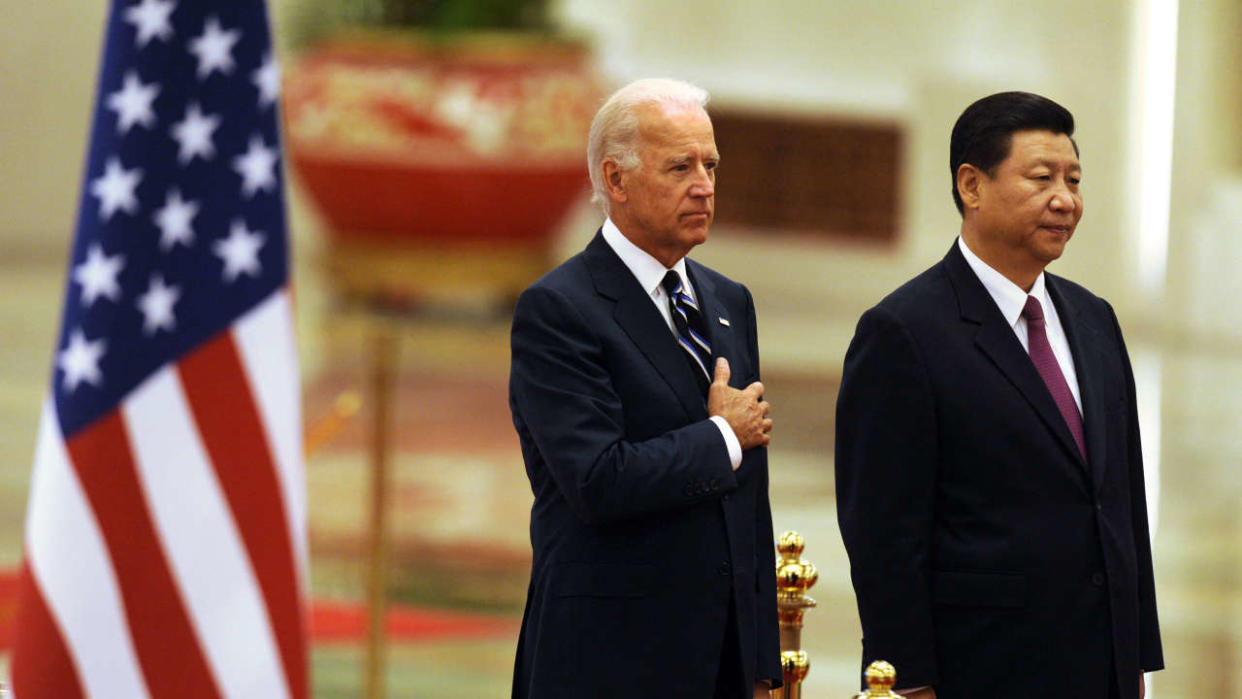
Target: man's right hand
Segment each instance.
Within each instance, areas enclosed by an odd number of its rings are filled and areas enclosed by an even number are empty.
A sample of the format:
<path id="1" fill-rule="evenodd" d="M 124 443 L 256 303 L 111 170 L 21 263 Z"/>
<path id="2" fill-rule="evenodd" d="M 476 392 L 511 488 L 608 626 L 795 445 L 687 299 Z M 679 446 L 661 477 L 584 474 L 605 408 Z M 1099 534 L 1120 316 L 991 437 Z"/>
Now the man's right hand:
<path id="1" fill-rule="evenodd" d="M 708 410 L 710 415 L 723 417 L 734 431 L 743 450 L 768 445 L 773 422 L 769 417 L 770 404 L 762 399 L 764 388 L 760 382 L 754 382 L 741 391 L 729 386 L 730 370 L 727 360 L 721 356 L 716 362 L 713 381 L 709 388 L 708 399 Z"/>

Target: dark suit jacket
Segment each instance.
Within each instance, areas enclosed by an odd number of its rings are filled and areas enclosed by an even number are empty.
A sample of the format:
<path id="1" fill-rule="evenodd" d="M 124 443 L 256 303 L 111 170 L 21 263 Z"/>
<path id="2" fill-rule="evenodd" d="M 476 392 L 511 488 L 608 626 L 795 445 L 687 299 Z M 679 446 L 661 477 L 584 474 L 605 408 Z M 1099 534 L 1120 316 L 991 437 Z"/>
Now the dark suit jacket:
<path id="1" fill-rule="evenodd" d="M 512 330 L 510 405 L 535 499 L 531 514 L 532 574 L 515 667 L 513 697 L 637 697 L 657 693 L 682 698 L 711 697 L 732 602 L 747 694 L 756 677 L 779 683 L 780 671 L 766 449 L 748 449 L 737 472 L 732 471 L 721 432 L 708 418 L 705 401 L 668 325 L 627 267 L 598 233 L 587 248 L 526 289 L 517 303 Z M 699 297 L 714 354 L 729 359 L 735 388 L 759 379 L 759 366 L 754 305 L 746 288 L 688 259 L 687 269 Z"/>
<path id="2" fill-rule="evenodd" d="M 1047 273 L 1046 283 L 1069 340 L 1080 388 L 1088 463 L 1084 462 L 1050 394 L 1020 342 L 955 244 L 946 257 L 863 314 L 847 354 L 837 408 L 836 474 L 839 521 L 849 556 L 862 625 L 864 661 L 882 658 L 896 665 L 899 686 L 935 685 L 939 699 L 986 697 L 1104 697 L 1111 668 L 1125 697 L 1136 697 L 1139 671 L 1162 669 L 1133 376 L 1116 317 L 1109 304 L 1072 282 Z"/>

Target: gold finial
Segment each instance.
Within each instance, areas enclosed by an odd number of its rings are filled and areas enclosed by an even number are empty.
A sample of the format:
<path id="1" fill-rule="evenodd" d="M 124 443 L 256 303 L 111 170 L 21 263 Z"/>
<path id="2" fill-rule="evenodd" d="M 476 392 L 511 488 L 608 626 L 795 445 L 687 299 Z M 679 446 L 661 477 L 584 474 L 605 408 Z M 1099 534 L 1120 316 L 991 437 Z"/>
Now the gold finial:
<path id="1" fill-rule="evenodd" d="M 789 598 L 800 597 L 817 582 L 818 572 L 813 564 L 800 558 L 805 546 L 802 536 L 796 532 L 786 531 L 781 535 L 777 549 L 780 554 L 780 559 L 777 564 L 777 587 L 782 596 Z M 809 606 L 815 606 L 813 600 Z"/>
<path id="2" fill-rule="evenodd" d="M 900 699 L 902 698 L 891 690 L 896 681 L 896 671 L 893 665 L 883 660 L 876 660 L 869 664 L 864 673 L 865 680 L 868 687 L 867 691 L 857 695 L 855 699 Z"/>
<path id="3" fill-rule="evenodd" d="M 814 565 L 800 558 L 805 544 L 802 536 L 792 531 L 786 531 L 780 536 L 777 548 L 780 557 L 776 564 L 777 607 L 782 651 L 781 659 L 785 686 L 775 695 L 783 699 L 801 699 L 801 683 L 809 671 L 809 659 L 801 647 L 801 633 L 805 610 L 816 606 L 816 601 L 805 593 L 817 582 L 818 573 Z"/>
<path id="4" fill-rule="evenodd" d="M 781 652 L 781 660 L 783 675 L 787 679 L 800 684 L 805 678 L 809 672 L 810 665 L 809 658 L 806 652 L 801 650 L 795 651 L 791 650 Z"/>

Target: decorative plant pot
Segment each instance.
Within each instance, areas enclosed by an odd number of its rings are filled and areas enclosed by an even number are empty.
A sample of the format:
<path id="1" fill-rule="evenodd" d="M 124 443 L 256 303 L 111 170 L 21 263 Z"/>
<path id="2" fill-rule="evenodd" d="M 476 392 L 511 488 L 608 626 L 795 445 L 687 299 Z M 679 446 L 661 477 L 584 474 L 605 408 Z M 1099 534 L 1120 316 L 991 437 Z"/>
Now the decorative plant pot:
<path id="1" fill-rule="evenodd" d="M 524 284 L 545 267 L 550 237 L 567 210 L 588 187 L 585 159 L 587 132 L 601 93 L 582 46 L 519 35 L 462 35 L 449 38 L 398 32 L 343 34 L 308 51 L 286 75 L 284 104 L 289 162 L 329 226 L 334 258 L 354 258 L 338 273 L 357 276 L 361 286 L 409 286 L 411 271 L 399 260 L 408 253 L 425 262 L 430 256 L 437 274 L 454 273 L 443 264 L 469 257 L 473 269 L 460 271 L 479 283 Z M 417 293 L 418 289 L 395 289 L 397 293 Z M 393 267 L 390 281 L 381 270 Z M 490 276 L 481 280 L 480 264 Z"/>

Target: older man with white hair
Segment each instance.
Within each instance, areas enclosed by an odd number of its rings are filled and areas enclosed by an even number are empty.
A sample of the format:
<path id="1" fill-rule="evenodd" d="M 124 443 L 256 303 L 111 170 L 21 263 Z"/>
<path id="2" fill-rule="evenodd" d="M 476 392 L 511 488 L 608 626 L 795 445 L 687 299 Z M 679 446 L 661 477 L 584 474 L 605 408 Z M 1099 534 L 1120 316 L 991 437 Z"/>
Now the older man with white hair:
<path id="1" fill-rule="evenodd" d="M 674 79 L 636 81 L 614 93 L 596 115 L 590 134 L 588 165 L 595 195 L 608 217 L 587 248 L 533 284 L 518 300 L 513 322 L 510 405 L 535 499 L 531 514 L 532 574 L 515 667 L 513 697 L 627 698 L 657 694 L 687 699 L 766 697 L 781 681 L 766 447 L 772 425 L 761 385 L 754 304 L 747 288 L 684 256 L 706 240 L 713 217 L 718 156 L 704 90 Z"/>

